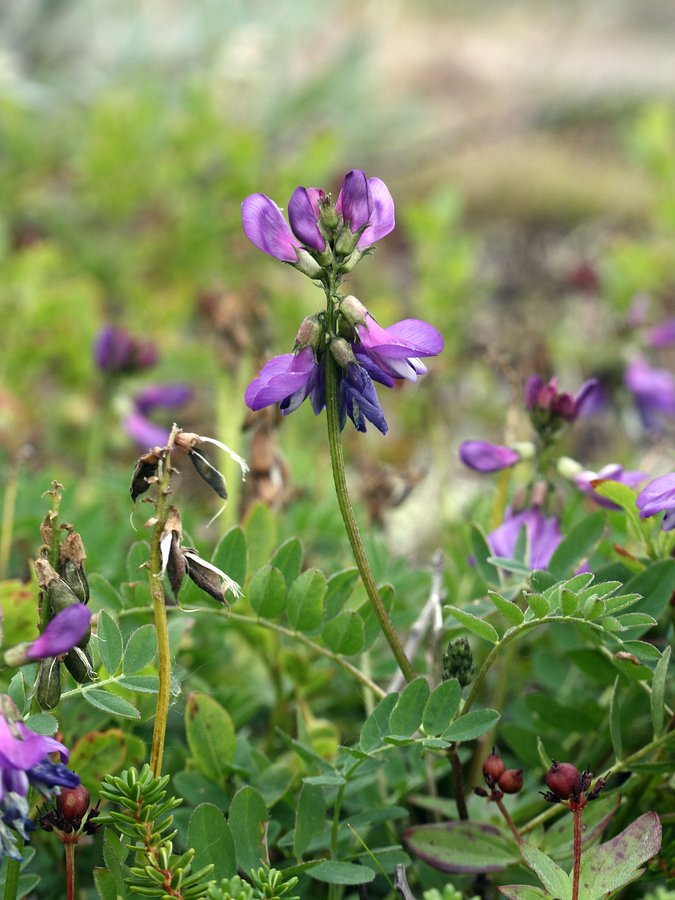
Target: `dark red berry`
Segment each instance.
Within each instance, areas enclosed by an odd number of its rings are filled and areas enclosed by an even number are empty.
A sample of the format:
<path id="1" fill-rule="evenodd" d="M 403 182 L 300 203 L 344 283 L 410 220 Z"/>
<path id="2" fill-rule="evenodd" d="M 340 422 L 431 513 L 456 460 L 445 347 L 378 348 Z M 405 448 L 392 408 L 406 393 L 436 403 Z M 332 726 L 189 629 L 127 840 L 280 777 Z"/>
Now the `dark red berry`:
<path id="1" fill-rule="evenodd" d="M 523 786 L 523 769 L 508 769 L 501 774 L 498 780 L 498 787 L 506 794 L 514 794 L 519 792 Z"/>
<path id="2" fill-rule="evenodd" d="M 503 761 L 496 751 L 494 749 L 491 754 L 485 759 L 482 769 L 485 779 L 488 784 L 497 782 L 502 774 L 505 770 L 505 765 Z"/>
<path id="3" fill-rule="evenodd" d="M 573 764 L 554 761 L 547 773 L 545 779 L 546 784 L 550 791 L 561 800 L 567 800 L 571 798 L 578 798 L 581 792 L 582 786 L 582 781 L 581 776 L 578 770 Z"/>
<path id="4" fill-rule="evenodd" d="M 74 788 L 62 788 L 60 793 L 56 801 L 57 807 L 64 820 L 70 823 L 78 823 L 77 827 L 86 813 L 90 804 L 90 796 L 86 788 L 81 784 Z"/>

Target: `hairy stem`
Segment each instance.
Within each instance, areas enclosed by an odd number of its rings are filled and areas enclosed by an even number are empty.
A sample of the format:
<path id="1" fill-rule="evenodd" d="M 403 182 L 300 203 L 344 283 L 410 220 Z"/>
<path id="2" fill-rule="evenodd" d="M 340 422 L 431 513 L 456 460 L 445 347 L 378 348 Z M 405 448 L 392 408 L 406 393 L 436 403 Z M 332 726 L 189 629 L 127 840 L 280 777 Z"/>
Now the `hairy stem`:
<path id="1" fill-rule="evenodd" d="M 414 676 L 413 671 L 384 606 L 371 570 L 352 507 L 347 486 L 343 451 L 340 433 L 338 402 L 338 379 L 337 364 L 328 350 L 325 355 L 326 381 L 326 407 L 331 464 L 338 503 L 353 554 L 366 592 L 387 642 L 406 681 L 411 681 Z"/>
<path id="2" fill-rule="evenodd" d="M 500 797 L 495 802 L 513 835 L 519 845 L 522 843 L 522 838 L 518 829 Z"/>
<path id="3" fill-rule="evenodd" d="M 168 627 L 162 571 L 162 562 L 160 542 L 166 523 L 169 511 L 168 497 L 170 493 L 171 465 L 171 452 L 178 428 L 174 423 L 161 465 L 157 490 L 156 520 L 151 543 L 149 566 L 149 579 L 157 637 L 158 653 L 158 671 L 159 685 L 151 750 L 150 767 L 155 777 L 160 777 L 161 773 L 170 697 L 171 666 Z"/>

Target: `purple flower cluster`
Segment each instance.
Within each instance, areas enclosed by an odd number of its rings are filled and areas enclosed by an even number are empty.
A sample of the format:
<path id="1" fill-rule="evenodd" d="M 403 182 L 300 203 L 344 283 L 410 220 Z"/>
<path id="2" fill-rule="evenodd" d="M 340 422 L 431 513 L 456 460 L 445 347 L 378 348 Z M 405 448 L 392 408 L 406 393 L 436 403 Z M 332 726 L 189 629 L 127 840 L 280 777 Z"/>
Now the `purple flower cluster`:
<path id="1" fill-rule="evenodd" d="M 341 305 L 346 321 L 352 316 L 356 303 L 364 311 L 361 321 L 353 326 L 351 339 L 333 338 L 326 351 L 320 335 L 314 346 L 306 345 L 295 353 L 278 356 L 269 361 L 246 390 L 245 402 L 253 411 L 278 402 L 283 415 L 292 412 L 309 396 L 315 415 L 320 413 L 326 403 L 325 352 L 331 352 L 340 367 L 338 394 L 340 423 L 342 428 L 349 417 L 358 431 L 365 432 L 367 419 L 384 434 L 388 429 L 373 381 L 390 388 L 400 379 L 414 381 L 427 371 L 420 358 L 439 354 L 444 346 L 440 332 L 422 320 L 403 320 L 388 328 L 382 328 L 354 297 L 346 297 Z"/>
<path id="2" fill-rule="evenodd" d="M 51 737 L 39 734 L 28 728 L 21 720 L 16 708 L 8 696 L 0 694 L 0 858 L 5 855 L 17 860 L 22 859 L 17 847 L 17 836 L 28 839 L 28 832 L 36 827 L 29 816 L 29 808 L 26 796 L 31 786 L 47 799 L 58 795 L 60 786 L 71 788 L 79 785 L 79 777 L 62 764 L 68 760 L 69 751 L 62 743 Z M 62 762 L 55 763 L 49 756 L 53 753 L 59 753 Z"/>
<path id="3" fill-rule="evenodd" d="M 395 222 L 394 203 L 386 186 L 379 178 L 368 178 L 362 170 L 351 170 L 345 177 L 335 205 L 323 189 L 299 187 L 292 194 L 288 208 L 289 226 L 276 204 L 265 194 L 252 194 L 242 203 L 242 223 L 245 234 L 257 248 L 323 283 L 329 298 L 329 309 L 303 321 L 292 352 L 269 360 L 245 391 L 245 402 L 254 411 L 278 402 L 283 415 L 292 412 L 308 397 L 316 415 L 326 405 L 326 366 L 329 353 L 338 371 L 338 411 L 341 428 L 349 417 L 358 431 L 366 431 L 367 420 L 384 434 L 388 427 L 373 382 L 391 387 L 400 379 L 415 381 L 428 370 L 421 359 L 439 354 L 443 347 L 443 337 L 428 322 L 408 318 L 385 329 L 354 296 L 341 297 L 334 291 L 343 274 L 351 270 L 373 244 L 393 230 Z"/>
<path id="4" fill-rule="evenodd" d="M 528 379 L 525 389 L 525 404 L 536 432 L 544 438 L 557 434 L 564 425 L 573 422 L 581 415 L 589 411 L 598 399 L 599 384 L 596 378 L 586 381 L 575 396 L 558 390 L 557 378 L 553 376 L 547 384 L 536 374 Z"/>
<path id="5" fill-rule="evenodd" d="M 280 209 L 269 196 L 261 193 L 251 194 L 242 203 L 242 223 L 245 234 L 256 247 L 271 256 L 295 266 L 313 278 L 321 278 L 323 267 L 333 255 L 339 257 L 344 271 L 349 271 L 368 248 L 392 231 L 396 225 L 393 200 L 385 184 L 378 178 L 368 178 L 362 170 L 351 170 L 345 177 L 335 205 L 329 195 L 320 188 L 298 186 L 291 196 L 288 207 L 289 226 Z"/>

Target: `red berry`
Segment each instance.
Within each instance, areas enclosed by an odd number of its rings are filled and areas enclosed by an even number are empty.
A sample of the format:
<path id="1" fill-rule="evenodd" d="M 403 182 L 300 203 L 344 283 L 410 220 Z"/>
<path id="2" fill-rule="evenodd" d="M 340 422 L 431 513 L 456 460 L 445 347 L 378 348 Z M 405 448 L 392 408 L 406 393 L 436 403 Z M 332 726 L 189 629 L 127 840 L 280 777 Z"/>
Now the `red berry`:
<path id="1" fill-rule="evenodd" d="M 488 784 L 497 782 L 502 774 L 505 770 L 505 764 L 499 755 L 494 750 L 484 761 L 482 769 L 485 779 Z"/>
<path id="2" fill-rule="evenodd" d="M 57 808 L 65 820 L 71 823 L 80 822 L 88 810 L 90 803 L 90 796 L 86 788 L 81 784 L 74 788 L 62 788 L 60 793 L 56 800 Z"/>
<path id="3" fill-rule="evenodd" d="M 507 794 L 514 794 L 519 792 L 523 786 L 523 769 L 509 769 L 504 771 L 498 779 L 498 783 L 500 790 Z"/>
<path id="4" fill-rule="evenodd" d="M 554 794 L 561 800 L 567 800 L 571 798 L 578 798 L 581 792 L 582 785 L 581 776 L 578 770 L 573 764 L 567 763 L 561 763 L 554 761 L 551 767 L 546 774 L 545 782 L 550 791 Z"/>

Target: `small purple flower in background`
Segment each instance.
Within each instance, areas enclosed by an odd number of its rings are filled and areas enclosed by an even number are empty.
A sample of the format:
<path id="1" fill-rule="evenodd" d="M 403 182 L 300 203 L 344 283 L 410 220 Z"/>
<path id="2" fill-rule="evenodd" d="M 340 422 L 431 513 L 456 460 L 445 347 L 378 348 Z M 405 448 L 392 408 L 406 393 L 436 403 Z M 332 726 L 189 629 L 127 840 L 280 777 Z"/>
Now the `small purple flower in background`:
<path id="1" fill-rule="evenodd" d="M 650 346 L 654 348 L 660 348 L 669 346 L 675 343 L 675 318 L 671 318 L 660 323 L 650 328 L 647 333 L 647 341 Z"/>
<path id="2" fill-rule="evenodd" d="M 640 518 L 648 518 L 663 512 L 665 513 L 662 523 L 662 530 L 667 531 L 675 529 L 675 472 L 658 477 L 651 482 L 637 495 L 636 504 L 640 512 Z"/>
<path id="3" fill-rule="evenodd" d="M 149 417 L 150 413 L 157 409 L 172 409 L 180 407 L 187 403 L 192 397 L 192 390 L 184 384 L 160 384 L 147 387 L 133 398 L 133 410 L 123 419 L 123 425 L 128 434 L 143 448 L 166 445 L 171 429 L 155 424 Z"/>
<path id="4" fill-rule="evenodd" d="M 54 616 L 37 639 L 29 643 L 10 648 L 4 655 L 5 664 L 11 666 L 20 666 L 32 661 L 59 656 L 76 646 L 89 630 L 91 614 L 85 604 L 77 603 L 65 608 Z"/>
<path id="5" fill-rule="evenodd" d="M 644 359 L 635 358 L 628 365 L 624 373 L 624 384 L 633 395 L 641 418 L 645 428 L 659 430 L 661 426 L 662 415 L 675 416 L 675 376 L 670 372 L 664 369 L 653 368 Z"/>
<path id="6" fill-rule="evenodd" d="M 386 186 L 379 178 L 368 178 L 362 170 L 351 170 L 345 177 L 336 204 L 332 204 L 330 196 L 320 189 L 299 187 L 293 192 L 288 207 L 289 225 L 279 208 L 269 196 L 259 193 L 250 195 L 242 202 L 242 223 L 245 234 L 256 247 L 276 259 L 292 264 L 313 278 L 320 278 L 324 270 L 312 259 L 327 252 L 327 235 L 332 237 L 333 249 L 346 258 L 356 250 L 358 255 L 393 230 L 395 224 L 394 203 Z"/>
<path id="7" fill-rule="evenodd" d="M 17 846 L 17 834 L 28 840 L 28 832 L 36 827 L 30 817 L 26 796 L 31 785 L 45 798 L 57 796 L 59 787 L 76 787 L 79 783 L 79 777 L 61 764 L 68 760 L 69 752 L 65 745 L 51 737 L 39 734 L 28 728 L 21 720 L 17 709 L 8 696 L 0 694 L 0 858 L 4 855 L 20 861 L 21 855 Z M 50 753 L 60 753 L 62 762 L 57 764 L 50 759 Z"/>
<path id="8" fill-rule="evenodd" d="M 534 506 L 517 513 L 507 510 L 505 521 L 487 536 L 488 543 L 494 555 L 503 558 L 513 558 L 521 531 L 525 528 L 527 535 L 527 544 L 529 551 L 526 563 L 533 569 L 545 569 L 562 538 L 559 527 L 559 520 L 555 517 L 546 517 L 538 506 Z"/>
<path id="9" fill-rule="evenodd" d="M 572 423 L 581 415 L 591 411 L 596 407 L 600 390 L 599 382 L 595 378 L 584 382 L 576 396 L 563 392 L 559 392 L 557 378 L 553 376 L 547 384 L 538 375 L 533 375 L 527 381 L 524 393 L 525 404 L 530 416 L 533 427 L 542 438 L 549 439 L 557 435 L 564 425 Z"/>
<path id="10" fill-rule="evenodd" d="M 513 466 L 524 458 L 533 456 L 535 449 L 533 445 L 519 445 L 519 449 L 498 445 L 483 441 L 464 441 L 459 447 L 459 456 L 462 463 L 472 470 L 483 473 L 492 473 Z M 531 448 L 531 452 L 523 453 L 521 448 Z"/>
<path id="11" fill-rule="evenodd" d="M 94 348 L 94 356 L 97 366 L 101 371 L 111 373 L 126 374 L 150 367 L 156 363 L 158 358 L 156 347 L 152 341 L 135 338 L 124 329 L 109 325 L 105 325 L 100 331 L 95 341 Z"/>

